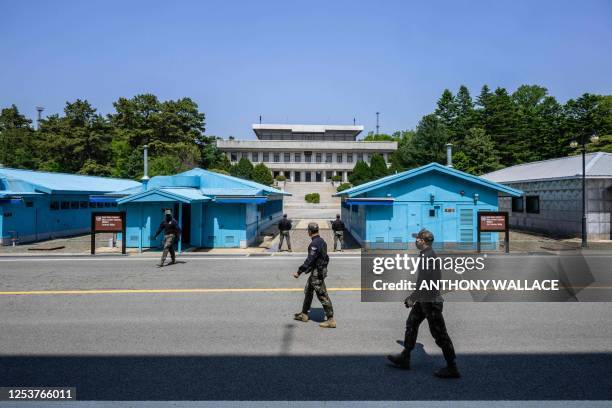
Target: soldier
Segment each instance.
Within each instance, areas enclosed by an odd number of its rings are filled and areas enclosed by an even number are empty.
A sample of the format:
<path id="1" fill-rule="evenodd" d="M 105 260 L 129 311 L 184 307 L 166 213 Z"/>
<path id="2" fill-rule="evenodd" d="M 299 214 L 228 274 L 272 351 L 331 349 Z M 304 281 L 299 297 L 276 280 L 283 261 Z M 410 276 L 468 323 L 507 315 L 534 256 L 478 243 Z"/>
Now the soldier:
<path id="1" fill-rule="evenodd" d="M 287 218 L 287 214 L 284 214 L 278 225 L 279 230 L 280 234 L 280 238 L 278 250 L 281 253 L 282 249 L 283 240 L 286 239 L 289 252 L 292 252 L 290 239 L 291 221 Z"/>
<path id="2" fill-rule="evenodd" d="M 342 252 L 343 244 L 343 233 L 345 228 L 344 224 L 341 220 L 340 218 L 340 214 L 336 214 L 336 220 L 331 223 L 332 228 L 334 236 L 334 252 L 336 252 L 337 246 L 337 244 L 339 244 L 340 248 L 341 253 Z"/>
<path id="3" fill-rule="evenodd" d="M 294 314 L 294 319 L 299 321 L 306 322 L 309 320 L 308 312 L 309 312 L 313 298 L 313 292 L 316 294 L 324 309 L 327 320 L 318 325 L 323 328 L 336 328 L 336 323 L 333 314 L 333 307 L 326 288 L 324 281 L 327 275 L 327 267 L 329 260 L 327 253 L 327 246 L 325 242 L 319 235 L 319 228 L 318 224 L 313 222 L 308 225 L 308 233 L 311 238 L 311 242 L 308 249 L 308 255 L 305 261 L 293 275 L 297 279 L 303 273 L 310 273 L 309 277 L 304 290 L 305 296 L 301 313 Z"/>
<path id="4" fill-rule="evenodd" d="M 404 301 L 406 308 L 412 308 L 406 322 L 404 349 L 401 354 L 386 356 L 394 365 L 406 369 L 410 369 L 410 353 L 415 346 L 419 327 L 423 320 L 427 319 L 431 333 L 436 343 L 442 350 L 447 366 L 438 370 L 434 374 L 441 378 L 459 378 L 460 375 L 456 365 L 454 348 L 447 331 L 442 313 L 443 307 L 443 300 L 438 290 L 418 291 L 422 281 L 436 281 L 441 279 L 441 271 L 434 263 L 427 268 L 427 259 L 438 257 L 431 246 L 434 240 L 433 233 L 423 228 L 419 233 L 413 235 L 416 239 L 416 245 L 420 252 L 421 263 L 419 267 L 416 286 L 417 289 Z"/>
<path id="5" fill-rule="evenodd" d="M 162 268 L 168 253 L 170 251 L 171 261 L 168 265 L 174 264 L 176 261 L 174 246 L 175 241 L 181 235 L 181 229 L 179 226 L 177 221 L 173 218 L 171 210 L 165 210 L 165 216 L 153 238 L 156 239 L 160 232 L 163 230 L 164 234 L 164 245 L 160 263 L 157 265 Z"/>

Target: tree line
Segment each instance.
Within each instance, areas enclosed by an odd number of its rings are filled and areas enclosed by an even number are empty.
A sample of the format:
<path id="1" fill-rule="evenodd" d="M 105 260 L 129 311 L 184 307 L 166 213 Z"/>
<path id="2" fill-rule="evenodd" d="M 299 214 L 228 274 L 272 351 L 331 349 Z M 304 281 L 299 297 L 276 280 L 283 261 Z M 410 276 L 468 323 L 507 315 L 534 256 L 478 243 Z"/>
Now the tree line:
<path id="1" fill-rule="evenodd" d="M 455 95 L 446 88 L 437 102 L 435 111 L 423 117 L 414 130 L 399 131 L 392 134 L 368 134 L 363 140 L 370 141 L 394 140 L 398 142 L 398 149 L 390 158 L 391 164 L 390 173 L 420 166 L 431 162 L 446 163 L 446 143 L 453 143 L 453 164 L 458 169 L 478 175 L 516 164 L 565 156 L 578 153 L 570 145 L 572 140 L 596 134 L 600 137 L 599 144 L 587 144 L 587 150 L 612 152 L 612 95 L 598 95 L 586 93 L 561 105 L 544 87 L 535 85 L 523 85 L 511 94 L 501 86 L 493 91 L 485 84 L 474 101 L 467 87 L 461 86 Z"/>

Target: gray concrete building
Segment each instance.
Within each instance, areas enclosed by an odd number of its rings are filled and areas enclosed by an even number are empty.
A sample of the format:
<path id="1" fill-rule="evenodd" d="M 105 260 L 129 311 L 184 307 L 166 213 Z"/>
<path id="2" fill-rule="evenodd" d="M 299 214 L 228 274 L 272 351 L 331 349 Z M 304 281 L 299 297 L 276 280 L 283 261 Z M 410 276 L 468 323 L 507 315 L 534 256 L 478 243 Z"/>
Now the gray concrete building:
<path id="1" fill-rule="evenodd" d="M 524 191 L 524 197 L 516 198 L 500 198 L 499 211 L 509 211 L 510 228 L 537 232 L 559 237 L 580 237 L 582 218 L 582 156 L 578 155 L 568 157 L 522 164 L 510 167 L 483 175 L 484 178 Z M 591 240 L 612 240 L 611 223 L 612 201 L 612 153 L 597 152 L 586 155 L 587 237 Z"/>
<path id="2" fill-rule="evenodd" d="M 369 142 L 357 141 L 357 137 L 363 130 L 363 126 L 305 125 L 277 124 L 255 124 L 251 126 L 258 140 L 217 140 L 217 147 L 234 163 L 245 157 L 255 164 L 262 162 L 272 170 L 274 176 L 281 174 L 293 182 L 319 182 L 330 181 L 333 176 L 339 176 L 346 182 L 356 162 L 362 160 L 369 163 L 373 154 L 379 153 L 389 165 L 389 155 L 397 149 L 397 142 Z"/>

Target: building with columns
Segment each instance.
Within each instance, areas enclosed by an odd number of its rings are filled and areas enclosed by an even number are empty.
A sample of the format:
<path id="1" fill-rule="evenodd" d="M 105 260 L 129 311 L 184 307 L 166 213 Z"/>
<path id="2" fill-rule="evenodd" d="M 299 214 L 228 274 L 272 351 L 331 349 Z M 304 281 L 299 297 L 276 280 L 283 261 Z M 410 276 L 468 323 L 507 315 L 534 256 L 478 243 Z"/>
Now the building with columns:
<path id="1" fill-rule="evenodd" d="M 369 164 L 373 154 L 379 153 L 389 165 L 389 155 L 397 149 L 397 142 L 372 142 L 356 141 L 357 136 L 363 131 L 363 126 L 305 125 L 277 124 L 255 124 L 251 126 L 258 140 L 217 140 L 217 147 L 228 156 L 229 160 L 234 164 L 244 157 L 254 164 L 263 162 L 269 167 L 275 176 L 282 174 L 293 182 L 319 182 L 330 181 L 333 176 L 341 176 L 344 182 L 348 181 L 348 177 L 357 161 L 362 160 Z"/>

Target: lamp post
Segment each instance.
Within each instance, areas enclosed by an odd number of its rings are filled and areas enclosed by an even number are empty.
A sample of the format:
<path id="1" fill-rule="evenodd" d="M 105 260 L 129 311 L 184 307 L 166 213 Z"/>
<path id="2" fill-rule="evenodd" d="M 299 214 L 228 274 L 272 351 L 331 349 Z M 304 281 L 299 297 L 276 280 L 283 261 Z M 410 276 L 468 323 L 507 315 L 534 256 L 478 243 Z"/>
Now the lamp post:
<path id="1" fill-rule="evenodd" d="M 582 155 L 582 214 L 581 237 L 581 247 L 586 249 L 587 245 L 587 228 L 586 205 L 586 137 L 585 133 L 582 133 L 580 137 L 580 143 Z M 595 133 L 590 138 L 591 143 L 598 143 L 599 138 Z M 571 148 L 576 148 L 579 146 L 578 141 L 574 140 L 570 144 Z"/>

